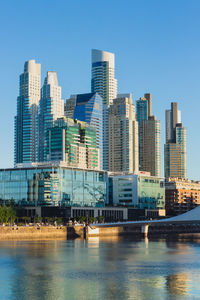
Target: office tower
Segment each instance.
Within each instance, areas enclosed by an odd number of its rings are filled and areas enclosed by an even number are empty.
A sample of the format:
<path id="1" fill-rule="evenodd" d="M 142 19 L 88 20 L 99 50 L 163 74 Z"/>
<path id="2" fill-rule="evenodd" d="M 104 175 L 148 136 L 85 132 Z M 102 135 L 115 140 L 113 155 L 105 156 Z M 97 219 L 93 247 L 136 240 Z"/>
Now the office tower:
<path id="1" fill-rule="evenodd" d="M 92 93 L 98 93 L 102 97 L 103 101 L 103 159 L 103 169 L 108 170 L 109 161 L 108 146 L 108 108 L 110 104 L 112 104 L 113 99 L 117 97 L 117 81 L 115 78 L 115 58 L 114 54 L 104 51 L 93 49 L 92 52 L 92 72 L 91 89 Z"/>
<path id="2" fill-rule="evenodd" d="M 100 97 L 98 93 L 89 93 L 85 94 L 79 94 L 75 96 L 75 104 L 73 118 L 87 123 L 90 127 L 95 129 L 96 131 L 96 142 L 100 152 L 100 168 L 103 169 L 103 105 L 101 95 Z M 69 115 L 72 111 L 72 107 L 69 107 L 69 102 L 73 102 L 72 97 L 67 101 L 68 105 L 68 113 L 66 112 Z"/>
<path id="3" fill-rule="evenodd" d="M 128 172 L 132 173 L 138 171 L 138 163 L 139 165 L 138 156 L 138 123 L 136 120 L 135 111 L 135 107 L 132 102 L 132 98 L 131 94 L 120 94 L 117 98 L 113 100 L 113 104 L 110 105 L 109 114 L 109 170 L 116 172 Z"/>
<path id="4" fill-rule="evenodd" d="M 85 169 L 99 169 L 99 150 L 96 144 L 96 131 L 92 128 L 87 125 L 87 123 L 76 120 L 71 119 L 64 117 L 53 122 L 50 127 L 46 129 L 47 153 L 47 161 L 63 161 L 67 166 L 71 166 L 80 168 Z"/>
<path id="5" fill-rule="evenodd" d="M 165 165 L 165 177 L 170 178 L 168 177 L 186 178 L 187 174 L 186 157 L 186 128 L 184 128 L 181 122 L 181 113 L 178 109 L 178 103 L 174 102 L 171 105 L 171 110 L 166 110 L 165 116 L 166 118 L 166 143 L 164 147 Z"/>
<path id="6" fill-rule="evenodd" d="M 14 156 L 14 161 L 15 165 L 19 163 L 27 163 L 36 161 L 37 143 L 37 122 L 38 106 L 40 98 L 41 76 L 41 65 L 36 63 L 35 60 L 30 60 L 25 63 L 24 68 L 24 72 L 20 76 L 19 95 L 17 99 L 17 114 L 15 117 L 15 133 Z"/>
<path id="7" fill-rule="evenodd" d="M 152 176 L 156 176 L 161 177 L 161 160 L 160 137 L 161 139 L 160 132 L 160 121 L 156 120 L 156 116 L 152 116 L 152 94 L 145 94 L 144 97 L 136 101 L 137 119 L 139 127 L 139 169 L 142 171 L 146 171 L 150 172 Z"/>
<path id="8" fill-rule="evenodd" d="M 59 118 L 64 117 L 64 101 L 61 97 L 61 88 L 58 84 L 57 76 L 56 72 L 52 71 L 49 71 L 44 81 L 44 84 L 41 90 L 41 98 L 39 108 L 39 125 L 38 148 L 38 161 L 45 161 L 46 159 L 46 155 L 45 151 L 46 147 L 46 141 L 45 139 L 47 127 L 55 120 Z"/>
<path id="9" fill-rule="evenodd" d="M 93 49 L 92 52 L 92 75 L 91 88 L 92 92 L 97 92 L 103 99 L 103 103 L 109 105 L 111 104 L 113 99 L 116 98 L 117 94 L 117 81 L 115 78 L 115 54 L 104 51 Z"/>

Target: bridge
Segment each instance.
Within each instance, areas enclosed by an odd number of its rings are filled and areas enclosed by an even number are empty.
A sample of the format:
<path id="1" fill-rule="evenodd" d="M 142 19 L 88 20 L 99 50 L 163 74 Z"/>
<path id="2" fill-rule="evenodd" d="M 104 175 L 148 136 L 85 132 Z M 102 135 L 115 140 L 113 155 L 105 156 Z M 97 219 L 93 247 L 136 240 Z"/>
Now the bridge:
<path id="1" fill-rule="evenodd" d="M 149 226 L 157 227 L 162 228 L 166 227 L 171 232 L 180 232 L 178 233 L 188 232 L 188 229 L 190 229 L 189 232 L 200 232 L 200 205 L 194 209 L 183 214 L 174 217 L 158 220 L 133 221 L 121 222 L 114 223 L 94 224 L 89 225 L 87 229 L 87 236 L 92 236 L 121 235 L 126 233 L 128 234 L 132 234 L 135 232 L 139 232 L 135 230 L 140 228 L 140 232 L 143 236 L 147 236 L 149 231 Z"/>

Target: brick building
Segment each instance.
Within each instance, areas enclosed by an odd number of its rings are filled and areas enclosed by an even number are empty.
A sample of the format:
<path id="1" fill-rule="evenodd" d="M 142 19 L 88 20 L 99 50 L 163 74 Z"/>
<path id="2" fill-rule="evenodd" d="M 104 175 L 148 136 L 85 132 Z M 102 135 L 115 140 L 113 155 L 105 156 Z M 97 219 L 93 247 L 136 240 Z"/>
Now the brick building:
<path id="1" fill-rule="evenodd" d="M 200 204 L 200 182 L 196 181 L 177 178 L 170 178 L 166 181 L 165 186 L 165 192 L 166 210 L 166 214 L 169 215 L 175 215 L 183 213 L 190 210 L 194 208 Z"/>

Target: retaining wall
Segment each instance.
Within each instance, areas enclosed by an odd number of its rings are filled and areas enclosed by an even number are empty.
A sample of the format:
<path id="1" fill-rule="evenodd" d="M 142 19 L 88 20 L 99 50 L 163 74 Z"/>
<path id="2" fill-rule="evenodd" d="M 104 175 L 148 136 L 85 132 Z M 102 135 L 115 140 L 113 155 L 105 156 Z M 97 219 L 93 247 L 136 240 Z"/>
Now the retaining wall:
<path id="1" fill-rule="evenodd" d="M 71 238 L 82 237 L 82 239 L 84 235 L 83 228 L 82 226 L 67 227 L 65 226 L 18 226 L 12 227 L 8 226 L 2 227 L 4 226 L 0 227 L 0 240 L 19 239 L 43 239 L 60 238 L 64 239 Z"/>

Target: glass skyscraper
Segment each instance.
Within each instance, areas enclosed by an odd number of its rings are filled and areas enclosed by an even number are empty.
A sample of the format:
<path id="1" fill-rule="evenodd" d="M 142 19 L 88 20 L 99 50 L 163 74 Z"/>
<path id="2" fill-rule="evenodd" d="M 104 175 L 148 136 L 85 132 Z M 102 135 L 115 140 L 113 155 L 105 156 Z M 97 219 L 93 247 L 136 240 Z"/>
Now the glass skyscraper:
<path id="1" fill-rule="evenodd" d="M 38 108 L 40 97 L 41 73 L 41 65 L 35 63 L 35 60 L 30 60 L 25 63 L 24 68 L 24 72 L 20 76 L 19 96 L 17 99 L 17 114 L 15 117 L 15 132 L 14 155 L 14 164 L 22 163 L 35 162 L 37 158 L 36 156 L 37 150 L 37 129 L 38 131 L 37 120 Z"/>
<path id="2" fill-rule="evenodd" d="M 108 122 L 108 110 L 109 106 L 117 96 L 117 81 L 115 78 L 115 54 L 95 49 L 92 49 L 92 69 L 91 90 L 93 93 L 97 92 L 101 96 L 103 100 L 103 169 L 108 171 L 109 165 L 109 148 L 108 143 L 109 138 L 108 133 L 109 129 Z"/>
<path id="3" fill-rule="evenodd" d="M 38 123 L 39 127 L 38 146 L 38 161 L 45 161 L 46 159 L 46 154 L 45 150 L 46 146 L 46 131 L 47 129 L 54 120 L 64 117 L 64 101 L 61 97 L 61 88 L 58 84 L 57 76 L 56 72 L 50 71 L 49 71 L 44 81 L 44 84 L 41 90 L 41 98 L 39 108 L 39 119 L 38 117 L 39 122 Z"/>
<path id="4" fill-rule="evenodd" d="M 103 107 L 101 95 L 100 97 L 98 93 L 90 93 L 86 94 L 79 94 L 75 96 L 75 104 L 73 118 L 87 123 L 90 127 L 95 129 L 96 131 L 96 144 L 99 149 L 100 155 L 100 168 L 103 169 Z"/>

